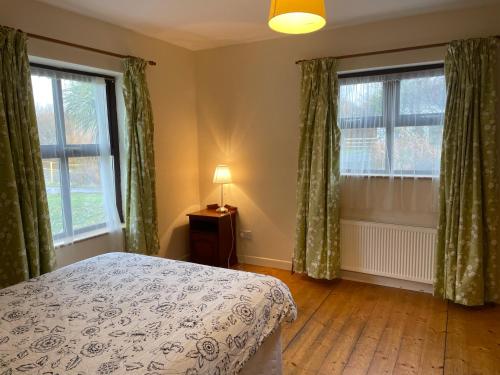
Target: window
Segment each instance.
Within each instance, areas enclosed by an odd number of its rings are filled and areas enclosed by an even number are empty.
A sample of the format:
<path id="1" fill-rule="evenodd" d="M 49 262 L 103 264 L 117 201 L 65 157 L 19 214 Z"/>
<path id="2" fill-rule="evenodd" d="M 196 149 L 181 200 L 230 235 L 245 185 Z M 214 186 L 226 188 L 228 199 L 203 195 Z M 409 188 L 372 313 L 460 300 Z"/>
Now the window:
<path id="1" fill-rule="evenodd" d="M 443 67 L 438 65 L 340 75 L 339 112 L 339 125 L 341 129 L 341 157 L 340 164 L 341 174 L 346 175 L 421 176 L 438 176 L 439 170 L 446 94 Z"/>
<path id="2" fill-rule="evenodd" d="M 114 77 L 99 76 L 87 73 L 53 68 L 36 64 L 31 64 L 32 83 L 45 180 L 53 237 L 56 242 L 62 242 L 68 239 L 88 236 L 93 231 L 106 229 L 114 213 L 121 214 L 121 199 L 115 88 Z"/>

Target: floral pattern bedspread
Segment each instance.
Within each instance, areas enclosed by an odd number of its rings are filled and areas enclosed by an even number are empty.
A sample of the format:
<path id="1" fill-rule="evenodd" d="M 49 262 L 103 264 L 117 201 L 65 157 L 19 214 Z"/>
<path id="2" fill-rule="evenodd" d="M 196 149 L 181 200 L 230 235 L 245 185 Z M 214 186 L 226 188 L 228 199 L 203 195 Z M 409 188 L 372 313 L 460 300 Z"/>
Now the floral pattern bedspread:
<path id="1" fill-rule="evenodd" d="M 273 277 L 133 254 L 110 253 L 82 261 L 34 279 L 0 290 L 0 374 L 119 374 L 237 374 L 267 337 L 284 321 L 293 321 L 296 316 L 296 306 L 286 285 Z"/>

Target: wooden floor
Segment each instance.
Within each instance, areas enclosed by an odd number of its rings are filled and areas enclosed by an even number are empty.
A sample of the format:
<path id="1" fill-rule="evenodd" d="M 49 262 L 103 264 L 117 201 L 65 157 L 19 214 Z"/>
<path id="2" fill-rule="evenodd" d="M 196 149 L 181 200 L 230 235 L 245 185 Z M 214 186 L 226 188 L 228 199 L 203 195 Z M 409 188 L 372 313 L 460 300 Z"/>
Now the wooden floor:
<path id="1" fill-rule="evenodd" d="M 249 265 L 238 265 L 238 269 L 275 276 L 288 285 L 298 306 L 298 319 L 293 323 L 283 325 L 282 336 L 284 374 L 451 374 L 500 374 L 500 307 L 467 308 L 437 299 L 427 294 L 342 280 L 328 282 L 314 280 L 298 274 L 293 275 L 288 271 Z"/>

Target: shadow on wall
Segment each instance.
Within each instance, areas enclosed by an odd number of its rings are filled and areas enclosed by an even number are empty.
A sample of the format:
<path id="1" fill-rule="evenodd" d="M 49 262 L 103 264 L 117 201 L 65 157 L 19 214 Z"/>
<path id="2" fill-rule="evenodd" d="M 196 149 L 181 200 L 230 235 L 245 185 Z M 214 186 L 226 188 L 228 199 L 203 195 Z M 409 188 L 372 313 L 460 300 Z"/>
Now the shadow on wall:
<path id="1" fill-rule="evenodd" d="M 184 260 L 188 258 L 189 254 L 189 230 L 187 214 L 201 209 L 199 205 L 193 205 L 188 207 L 177 215 L 165 232 L 160 235 L 160 247 L 159 256 L 173 259 Z"/>
<path id="2" fill-rule="evenodd" d="M 179 260 L 189 260 L 189 226 L 190 225 L 186 224 L 175 227 L 170 233 L 169 241 L 165 246 L 161 246 L 159 255 L 166 258 L 171 258 Z M 164 253 L 161 249 L 165 249 Z"/>
<path id="3" fill-rule="evenodd" d="M 225 186 L 225 203 L 238 207 L 237 226 L 237 250 L 240 262 L 244 262 L 244 259 L 248 257 L 267 258 L 290 262 L 293 251 L 293 245 L 295 217 L 287 218 L 287 220 L 276 220 L 272 218 L 277 214 L 273 211 L 268 213 L 259 204 L 252 200 L 239 184 L 234 183 Z M 220 189 L 214 185 L 205 199 L 207 203 L 219 202 Z M 252 239 L 242 239 L 239 235 L 240 230 L 252 230 Z"/>

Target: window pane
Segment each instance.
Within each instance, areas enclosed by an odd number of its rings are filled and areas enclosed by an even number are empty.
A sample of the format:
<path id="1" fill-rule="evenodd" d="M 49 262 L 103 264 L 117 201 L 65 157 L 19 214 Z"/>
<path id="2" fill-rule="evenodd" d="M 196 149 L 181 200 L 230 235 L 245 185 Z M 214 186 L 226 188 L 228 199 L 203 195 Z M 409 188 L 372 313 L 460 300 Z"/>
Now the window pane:
<path id="1" fill-rule="evenodd" d="M 341 171 L 347 173 L 385 173 L 386 147 L 386 128 L 360 128 L 358 129 L 342 129 L 341 146 Z"/>
<path id="2" fill-rule="evenodd" d="M 397 172 L 406 172 L 410 174 L 436 175 L 439 173 L 442 137 L 443 126 L 418 126 L 410 127 L 405 126 L 403 127 L 396 127 L 394 131 L 394 151 L 393 160 L 394 164 L 393 169 Z"/>
<path id="3" fill-rule="evenodd" d="M 394 135 L 393 168 L 396 172 L 411 174 L 437 175 L 439 171 L 442 138 L 443 120 L 446 98 L 446 93 L 444 76 L 439 76 L 405 79 L 401 81 L 400 102 L 400 109 L 401 119 L 399 125 L 394 128 Z"/>
<path id="4" fill-rule="evenodd" d="M 444 76 L 436 76 L 432 77 L 426 77 L 411 79 L 402 79 L 400 85 L 400 114 L 427 114 L 444 113 L 446 97 Z"/>
<path id="5" fill-rule="evenodd" d="M 384 173 L 386 161 L 386 131 L 383 125 L 383 82 L 355 82 L 340 86 L 340 100 L 339 105 L 340 125 L 342 133 L 341 142 L 341 172 L 346 173 Z"/>
<path id="6" fill-rule="evenodd" d="M 69 144 L 90 144 L 97 143 L 98 129 L 97 121 L 96 98 L 96 89 L 94 83 L 62 79 L 61 81 L 63 96 L 63 101 L 66 136 L 66 142 Z"/>
<path id="7" fill-rule="evenodd" d="M 383 108 L 383 82 L 369 82 L 367 83 L 361 83 L 341 85 L 339 94 L 340 102 L 339 114 L 341 118 L 350 118 L 374 116 L 381 116 Z"/>
<path id="8" fill-rule="evenodd" d="M 38 127 L 40 144 L 45 145 L 53 145 L 57 143 L 53 100 L 52 87 L 52 78 L 38 76 L 32 75 L 32 84 L 35 106 Z"/>
<path id="9" fill-rule="evenodd" d="M 42 161 L 45 181 L 51 226 L 53 236 L 60 234 L 64 231 L 63 220 L 63 212 L 61 196 L 60 164 L 58 159 L 43 159 Z"/>
<path id="10" fill-rule="evenodd" d="M 101 185 L 99 166 L 99 159 L 96 157 L 77 157 L 73 158 L 69 158 L 69 165 L 71 193 L 72 218 L 74 231 L 87 227 L 105 223 L 106 219 L 103 196 Z"/>

